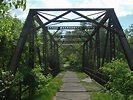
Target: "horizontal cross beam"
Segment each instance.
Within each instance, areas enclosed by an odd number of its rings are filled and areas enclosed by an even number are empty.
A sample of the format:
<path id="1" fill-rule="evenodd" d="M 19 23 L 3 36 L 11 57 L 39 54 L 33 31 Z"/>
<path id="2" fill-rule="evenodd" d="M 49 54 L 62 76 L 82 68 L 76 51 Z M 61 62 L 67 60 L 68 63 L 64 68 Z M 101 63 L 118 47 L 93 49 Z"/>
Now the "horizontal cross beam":
<path id="1" fill-rule="evenodd" d="M 83 35 L 85 36 L 79 35 L 56 35 L 52 37 L 59 38 L 88 38 L 88 36 Z"/>
<path id="2" fill-rule="evenodd" d="M 47 29 L 52 30 L 56 30 L 59 29 L 57 30 L 64 29 L 94 29 L 95 26 L 84 26 L 86 27 L 80 26 L 47 26 L 46 25 Z"/>
<path id="3" fill-rule="evenodd" d="M 66 46 L 71 45 L 69 46 L 74 45 L 79 45 L 81 44 L 76 44 L 72 43 L 74 44 L 62 44 L 62 46 Z"/>
<path id="4" fill-rule="evenodd" d="M 91 22 L 88 20 L 73 20 L 69 19 L 71 20 L 54 20 L 51 22 L 61 22 L 59 23 L 66 22 Z"/>
<path id="5" fill-rule="evenodd" d="M 108 10 L 112 9 L 111 10 L 115 8 L 60 8 L 62 9 L 58 8 L 48 8 L 46 9 L 31 9 L 29 10 L 40 11 L 65 11 L 70 10 L 70 11 L 74 10 L 79 11 L 99 11 L 104 10 L 104 11 Z"/>
<path id="6" fill-rule="evenodd" d="M 75 43 L 86 42 L 84 41 L 75 41 L 69 40 L 71 41 L 66 40 L 68 41 L 62 40 L 56 42 L 65 43 Z"/>

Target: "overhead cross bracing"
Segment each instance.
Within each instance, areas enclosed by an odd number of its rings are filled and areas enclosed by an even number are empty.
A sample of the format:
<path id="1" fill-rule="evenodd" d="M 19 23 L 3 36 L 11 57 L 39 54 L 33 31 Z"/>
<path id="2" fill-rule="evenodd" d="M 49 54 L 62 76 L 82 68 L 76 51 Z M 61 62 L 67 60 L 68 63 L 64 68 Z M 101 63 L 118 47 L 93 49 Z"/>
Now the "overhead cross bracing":
<path id="1" fill-rule="evenodd" d="M 111 60 L 116 57 L 117 57 L 117 53 L 116 38 L 120 43 L 120 45 L 123 51 L 128 63 L 131 70 L 133 70 L 133 56 L 124 33 L 115 13 L 113 8 L 99 8 L 101 9 L 93 8 L 71 8 L 67 9 L 63 8 L 64 9 L 30 9 L 29 13 L 19 39 L 16 49 L 9 65 L 9 70 L 10 70 L 15 74 L 17 70 L 17 66 L 19 62 L 19 60 L 25 44 L 30 37 L 28 36 L 34 37 L 34 35 L 44 34 L 43 35 L 43 44 L 39 44 L 42 46 L 38 46 L 38 50 L 40 47 L 43 51 L 43 55 L 38 53 L 38 58 L 40 62 L 47 66 L 48 64 L 47 60 L 50 59 L 54 67 L 51 69 L 55 70 L 58 66 L 58 55 L 60 54 L 58 51 L 59 48 L 63 48 L 65 46 L 73 47 L 75 50 L 75 46 L 79 45 L 82 50 L 82 62 L 83 70 L 87 72 L 85 73 L 93 74 L 97 73 L 97 77 L 100 76 L 97 72 L 97 71 L 100 67 L 104 65 L 105 60 Z M 33 48 L 30 45 L 31 49 L 31 55 L 35 56 L 34 55 L 35 50 L 32 51 Z M 75 33 L 75 29 L 80 31 L 80 33 Z M 31 45 L 35 45 L 34 43 Z M 64 48 L 63 51 L 65 51 Z M 54 57 L 54 59 L 51 58 Z"/>
<path id="2" fill-rule="evenodd" d="M 88 29 L 94 29 L 94 26 L 84 26 L 86 27 L 80 26 L 47 26 L 47 29 L 51 30 L 55 30 L 68 29 L 66 30 L 70 29 L 68 30 L 75 29 L 83 29 L 81 30 Z"/>

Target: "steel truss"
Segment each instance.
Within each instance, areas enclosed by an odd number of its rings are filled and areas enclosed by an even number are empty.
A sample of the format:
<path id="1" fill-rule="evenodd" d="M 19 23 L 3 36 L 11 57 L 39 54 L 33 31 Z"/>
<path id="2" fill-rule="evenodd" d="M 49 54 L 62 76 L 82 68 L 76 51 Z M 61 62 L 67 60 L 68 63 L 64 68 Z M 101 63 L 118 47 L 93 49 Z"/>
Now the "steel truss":
<path id="1" fill-rule="evenodd" d="M 48 68 L 46 67 L 51 66 L 51 71 L 54 76 L 59 72 L 59 55 L 58 48 L 59 48 L 65 45 L 69 45 L 73 46 L 79 44 L 83 49 L 82 56 L 82 60 L 83 70 L 92 77 L 98 81 L 102 83 L 106 83 L 106 78 L 103 74 L 98 71 L 99 68 L 104 65 L 105 60 L 111 61 L 113 59 L 117 56 L 116 53 L 116 39 L 118 39 L 122 48 L 128 63 L 131 70 L 133 70 L 133 56 L 124 33 L 120 24 L 114 11 L 115 10 L 111 8 L 105 9 L 106 8 L 100 9 L 83 8 L 81 9 L 75 8 L 71 8 L 69 9 L 30 9 L 30 10 L 20 36 L 17 47 L 11 60 L 8 69 L 12 71 L 13 75 L 14 74 L 16 73 L 20 58 L 23 51 L 23 49 L 28 39 L 30 39 L 29 46 L 29 63 L 30 67 L 34 68 L 34 63 L 33 59 L 35 56 L 35 52 L 37 52 L 38 57 L 39 61 L 38 63 L 45 66 L 43 66 L 47 73 Z M 78 29 L 82 31 L 87 34 L 77 35 L 67 35 L 62 35 L 64 34 L 58 35 L 57 33 L 58 31 L 63 30 L 71 30 L 74 29 Z M 42 49 L 38 46 L 37 45 L 36 47 L 34 42 L 38 40 L 34 38 L 37 37 L 37 36 L 40 29 L 42 30 L 41 34 L 43 34 L 43 44 Z M 83 22 L 90 23 L 90 25 L 83 27 L 75 25 L 76 26 L 70 26 L 72 25 L 68 24 L 72 22 L 74 23 L 79 22 L 79 23 Z M 79 41 L 63 41 L 62 43 L 62 38 L 77 38 L 81 40 Z M 67 18 L 65 17 L 69 14 L 75 14 L 76 18 Z M 53 34 L 50 33 L 50 30 L 55 30 L 57 31 Z M 56 15 L 51 14 L 51 12 L 56 12 L 54 13 L 60 12 L 58 15 L 54 14 Z M 63 26 L 59 24 L 62 23 L 68 23 L 67 25 Z M 104 39 L 102 36 L 101 32 L 103 29 Z M 40 50 L 44 51 L 43 52 L 43 55 L 40 54 Z M 89 31 L 91 34 L 87 35 Z M 37 22 L 37 25 L 33 24 Z M 37 50 L 33 50 L 35 49 L 35 46 Z M 48 16 L 52 16 L 53 17 L 48 17 Z M 61 51 L 64 52 L 65 50 Z M 109 52 L 106 51 L 108 50 Z"/>

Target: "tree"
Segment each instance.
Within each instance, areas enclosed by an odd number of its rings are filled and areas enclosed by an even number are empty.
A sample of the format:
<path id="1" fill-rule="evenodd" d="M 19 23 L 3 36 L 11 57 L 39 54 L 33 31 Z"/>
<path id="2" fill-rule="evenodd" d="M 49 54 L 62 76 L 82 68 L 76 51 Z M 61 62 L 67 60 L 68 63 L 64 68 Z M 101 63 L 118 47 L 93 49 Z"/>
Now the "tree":
<path id="1" fill-rule="evenodd" d="M 7 66 L 9 60 L 11 55 L 12 55 L 13 51 L 15 48 L 14 48 L 16 45 L 19 35 L 20 32 L 23 25 L 19 19 L 11 17 L 10 15 L 7 16 L 2 19 L 4 20 L 0 20 L 0 24 L 1 22 L 0 27 L 0 49 L 1 47 L 0 54 L 0 58 L 1 56 L 0 60 L 1 64 L 0 62 L 0 66 L 4 66 L 3 67 Z"/>
<path id="2" fill-rule="evenodd" d="M 125 33 L 127 37 L 128 41 L 129 44 L 132 50 L 133 53 L 133 24 L 132 24 L 128 27 L 130 28 L 125 29 Z"/>
<path id="3" fill-rule="evenodd" d="M 26 0 L 1 0 L 0 3 L 0 15 L 4 15 L 13 7 L 17 8 L 16 9 L 20 8 L 24 10 L 25 10 L 26 6 Z"/>
<path id="4" fill-rule="evenodd" d="M 125 100 L 129 100 L 128 99 L 133 93 L 133 89 L 132 91 L 133 85 L 133 76 L 127 64 L 124 60 L 122 60 L 116 59 L 118 60 L 113 60 L 109 63 L 107 63 L 102 67 L 101 68 L 101 69 L 105 74 L 109 76 L 109 80 L 106 85 L 109 90 L 110 88 L 110 91 L 114 94 L 114 99 L 119 99 L 115 97 L 116 95 L 117 97 L 117 93 L 119 93 L 123 95 L 124 95 L 125 99 Z"/>
<path id="5" fill-rule="evenodd" d="M 22 24 L 20 20 L 15 17 L 15 18 L 12 17 L 8 11 L 13 7 L 17 8 L 15 9 L 20 8 L 22 8 L 24 11 L 26 7 L 26 0 L 1 0 L 0 3 L 0 49 L 1 47 L 0 54 L 0 62 L 1 62 L 0 66 L 3 66 L 5 71 L 6 68 L 4 67 L 8 65 L 7 64 L 12 53 L 15 45 L 16 45 L 16 40 L 17 40 L 21 29 L 23 24 Z"/>
<path id="6" fill-rule="evenodd" d="M 26 7 L 26 0 L 1 0 L 0 3 L 0 90 L 1 92 L 10 87 L 15 80 L 8 70 L 7 69 L 8 63 L 10 60 L 11 55 L 13 54 L 14 48 L 16 45 L 17 40 L 19 36 L 19 34 L 23 25 L 23 24 L 20 20 L 15 17 L 15 18 L 10 15 L 9 10 L 14 7 L 17 9 L 18 8 L 20 8 L 24 10 Z M 4 97 L 0 95 L 0 99 L 1 99 Z M 16 78 L 18 78 L 17 76 Z"/>

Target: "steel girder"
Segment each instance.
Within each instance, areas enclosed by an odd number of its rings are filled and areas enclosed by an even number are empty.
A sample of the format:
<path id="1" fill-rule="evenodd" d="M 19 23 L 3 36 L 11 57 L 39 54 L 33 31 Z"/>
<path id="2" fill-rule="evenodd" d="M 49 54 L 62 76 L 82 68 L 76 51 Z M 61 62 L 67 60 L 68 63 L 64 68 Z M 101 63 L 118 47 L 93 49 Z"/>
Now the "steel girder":
<path id="1" fill-rule="evenodd" d="M 86 59 L 89 60 L 90 58 L 96 60 L 97 69 L 98 68 L 102 65 L 104 64 L 106 51 L 108 43 L 109 42 L 108 39 L 110 39 L 110 60 L 116 56 L 115 53 L 115 37 L 116 35 L 119 39 L 125 55 L 126 57 L 131 70 L 133 70 L 133 56 L 131 51 L 124 33 L 121 27 L 116 15 L 114 11 L 114 9 L 110 8 L 104 9 L 106 8 L 97 9 L 85 8 L 73 8 L 67 9 L 63 8 L 65 9 L 32 9 L 30 10 L 24 26 L 18 42 L 18 44 L 15 51 L 13 56 L 10 62 L 8 69 L 10 70 L 15 74 L 19 60 L 21 56 L 22 51 L 29 34 L 34 34 L 34 32 L 40 29 L 43 29 L 44 31 L 44 45 L 47 41 L 45 34 L 47 33 L 52 41 L 51 46 L 54 46 L 57 51 L 60 46 L 59 46 L 57 41 L 56 41 L 55 37 L 57 38 L 55 34 L 50 34 L 49 30 L 58 30 L 56 31 L 63 29 L 78 29 L 87 30 L 92 33 L 88 35 L 85 41 L 81 41 L 83 42 L 83 63 L 84 67 L 85 67 L 89 66 L 86 61 Z M 101 48 L 99 44 L 98 44 L 100 41 L 99 35 L 98 35 L 101 28 L 102 28 L 107 31 L 106 37 L 105 42 L 106 40 L 104 47 L 102 55 L 102 64 L 100 63 L 101 53 L 99 50 Z M 84 27 L 83 28 L 79 26 L 75 25 L 76 26 L 72 26 L 68 24 L 64 26 L 57 24 L 58 23 L 62 23 L 78 22 L 85 22 L 92 23 L 92 26 Z M 58 12 L 58 10 L 61 14 L 56 15 L 52 18 L 45 16 L 46 14 L 49 15 L 48 12 Z M 39 21 L 39 26 L 36 27 L 32 29 L 30 29 L 32 21 L 34 21 L 35 20 Z M 72 13 L 79 17 L 73 18 L 64 18 L 69 14 L 71 14 Z M 92 48 L 94 48 L 95 55 L 92 58 L 90 54 L 91 53 L 89 53 Z M 44 50 L 44 56 L 46 56 L 47 49 L 48 49 L 46 44 Z M 86 14 L 82 12 L 86 12 L 90 14 L 88 15 L 84 15 Z M 84 38 L 84 34 L 80 37 Z M 72 36 L 66 36 L 68 38 Z M 92 16 L 96 18 L 89 17 Z M 110 23 L 111 20 L 111 24 L 106 24 L 109 23 Z M 46 61 L 47 61 L 47 59 L 43 59 Z M 90 41 L 92 41 L 92 45 L 91 43 Z M 44 57 L 42 58 L 46 58 L 48 57 Z M 90 11 L 91 13 L 91 14 L 89 13 Z M 58 52 L 55 53 L 58 54 Z M 93 38 L 94 36 L 94 40 Z M 85 47 L 86 45 L 86 49 Z"/>

